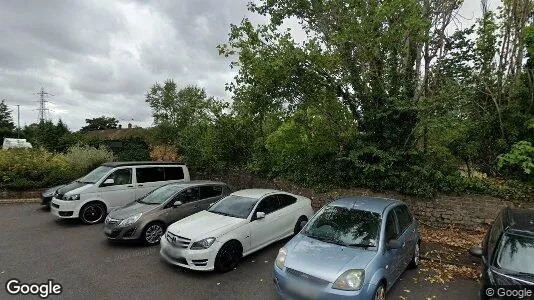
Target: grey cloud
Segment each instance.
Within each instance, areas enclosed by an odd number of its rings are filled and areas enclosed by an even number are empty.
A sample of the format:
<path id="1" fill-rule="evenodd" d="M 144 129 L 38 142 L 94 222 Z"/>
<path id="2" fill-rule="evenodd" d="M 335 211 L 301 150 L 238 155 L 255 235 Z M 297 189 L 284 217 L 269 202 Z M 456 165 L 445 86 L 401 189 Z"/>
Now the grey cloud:
<path id="1" fill-rule="evenodd" d="M 193 0 L 111 1 L 107 0 L 75 1 L 48 0 L 42 1 L 2 0 L 0 5 L 0 98 L 6 98 L 11 109 L 16 109 L 16 103 L 21 105 L 21 124 L 29 124 L 36 121 L 37 96 L 33 94 L 42 86 L 53 94 L 50 115 L 54 120 L 61 118 L 73 129 L 79 129 L 84 123 L 85 118 L 107 115 L 123 120 L 134 119 L 136 124 L 146 126 L 152 123 L 151 112 L 144 100 L 145 91 L 153 84 L 169 78 L 175 79 L 180 87 L 190 84 L 196 84 L 205 88 L 209 94 L 226 100 L 230 97 L 223 87 L 235 76 L 235 71 L 229 68 L 230 61 L 218 55 L 216 46 L 227 41 L 230 23 L 238 24 L 246 16 L 254 22 L 262 23 L 263 17 L 249 14 L 246 9 L 247 0 Z M 476 9 L 470 6 L 467 11 Z"/>
<path id="2" fill-rule="evenodd" d="M 120 28 L 121 22 L 112 11 L 103 9 L 104 5 L 97 8 L 86 6 L 90 2 L 74 1 L 21 1 L 11 0 L 0 3 L 0 35 L 3 41 L 8 41 L 0 44 L 0 68 L 42 68 L 46 59 L 53 58 L 63 61 L 71 61 L 83 55 L 105 54 L 110 51 L 110 34 Z"/>

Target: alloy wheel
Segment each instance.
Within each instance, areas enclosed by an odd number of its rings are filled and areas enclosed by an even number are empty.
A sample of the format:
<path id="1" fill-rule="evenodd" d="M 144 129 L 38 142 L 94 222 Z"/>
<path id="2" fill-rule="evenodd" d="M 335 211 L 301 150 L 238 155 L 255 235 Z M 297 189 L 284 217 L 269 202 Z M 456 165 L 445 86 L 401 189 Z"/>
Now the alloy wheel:
<path id="1" fill-rule="evenodd" d="M 160 225 L 156 224 L 152 224 L 146 229 L 145 234 L 145 240 L 150 244 L 154 244 L 158 242 L 163 234 L 163 229 Z"/>
<path id="2" fill-rule="evenodd" d="M 83 217 L 86 222 L 91 224 L 94 223 L 98 222 L 102 217 L 103 213 L 101 206 L 96 204 L 92 204 L 85 208 L 84 212 L 83 213 Z"/>

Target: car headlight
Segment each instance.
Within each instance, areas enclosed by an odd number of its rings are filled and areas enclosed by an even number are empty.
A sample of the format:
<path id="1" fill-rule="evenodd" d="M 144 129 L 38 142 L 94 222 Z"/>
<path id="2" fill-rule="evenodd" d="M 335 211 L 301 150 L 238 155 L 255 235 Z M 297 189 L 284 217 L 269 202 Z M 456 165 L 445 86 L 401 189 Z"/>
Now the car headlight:
<path id="1" fill-rule="evenodd" d="M 65 196 L 64 195 L 64 200 L 70 201 L 79 200 L 80 200 L 80 195 L 78 194 L 73 194 L 75 195 Z"/>
<path id="2" fill-rule="evenodd" d="M 363 285 L 365 273 L 364 270 L 356 269 L 352 269 L 354 270 L 349 270 L 345 272 L 341 275 L 338 278 L 334 283 L 333 288 L 342 290 L 355 291 L 361 289 L 362 285 Z"/>
<path id="3" fill-rule="evenodd" d="M 279 269 L 283 269 L 283 268 L 285 265 L 285 261 L 287 256 L 287 252 L 286 248 L 282 247 L 279 251 L 277 256 L 275 260 L 275 266 L 279 268 Z"/>
<path id="4" fill-rule="evenodd" d="M 216 239 L 214 237 L 210 237 L 193 243 L 190 249 L 193 250 L 198 250 L 207 249 L 214 243 Z"/>
<path id="5" fill-rule="evenodd" d="M 138 214 L 131 216 L 123 220 L 119 223 L 119 226 L 128 226 L 133 224 L 139 220 L 139 219 L 142 215 L 142 213 L 138 213 Z"/>

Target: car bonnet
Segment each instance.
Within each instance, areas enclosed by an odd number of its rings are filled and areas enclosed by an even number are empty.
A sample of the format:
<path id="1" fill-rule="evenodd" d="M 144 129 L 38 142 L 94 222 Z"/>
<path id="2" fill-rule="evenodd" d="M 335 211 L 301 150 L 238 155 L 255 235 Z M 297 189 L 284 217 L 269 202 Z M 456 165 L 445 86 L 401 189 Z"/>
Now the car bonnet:
<path id="1" fill-rule="evenodd" d="M 377 254 L 379 252 L 366 250 L 362 248 L 342 246 L 321 241 L 299 234 L 293 240 L 288 243 L 287 248 L 288 252 L 285 263 L 286 267 L 299 271 L 330 282 L 334 282 L 340 274 L 349 269 L 364 269 Z"/>
<path id="2" fill-rule="evenodd" d="M 225 216 L 206 211 L 202 211 L 176 222 L 169 226 L 168 231 L 176 235 L 191 239 L 196 241 L 204 238 L 213 237 L 217 238 L 248 222 L 247 220 L 233 217 Z"/>

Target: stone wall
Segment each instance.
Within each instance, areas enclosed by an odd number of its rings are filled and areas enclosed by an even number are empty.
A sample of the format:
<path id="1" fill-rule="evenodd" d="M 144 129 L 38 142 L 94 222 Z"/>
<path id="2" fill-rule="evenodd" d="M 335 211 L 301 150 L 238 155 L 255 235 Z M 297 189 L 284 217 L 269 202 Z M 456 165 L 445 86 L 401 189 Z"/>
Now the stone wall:
<path id="1" fill-rule="evenodd" d="M 312 199 L 312 205 L 316 210 L 331 201 L 344 196 L 375 196 L 399 199 L 404 201 L 409 205 L 419 221 L 427 225 L 438 227 L 454 227 L 466 229 L 476 229 L 483 228 L 492 223 L 498 212 L 506 206 L 520 206 L 526 208 L 534 209 L 534 196 L 532 202 L 519 204 L 509 201 L 487 196 L 472 195 L 460 196 L 440 196 L 434 199 L 420 199 L 409 197 L 395 193 L 377 193 L 367 189 L 337 189 L 326 192 L 318 192 L 311 189 L 305 188 L 283 180 L 267 180 L 254 175 L 239 171 L 231 171 L 224 174 L 192 174 L 193 179 L 207 179 L 225 182 L 234 190 L 249 188 L 271 188 L 278 189 L 301 195 Z"/>
<path id="2" fill-rule="evenodd" d="M 508 206 L 513 207 L 520 207 L 534 209 L 534 203 L 524 203 L 520 204 L 488 196 L 470 195 L 461 197 L 447 196 L 440 196 L 432 200 L 418 200 L 414 199 L 406 200 L 419 220 L 426 224 L 438 227 L 445 227 L 448 225 L 468 229 L 473 229 L 486 226 L 492 223 L 500 210 Z"/>

